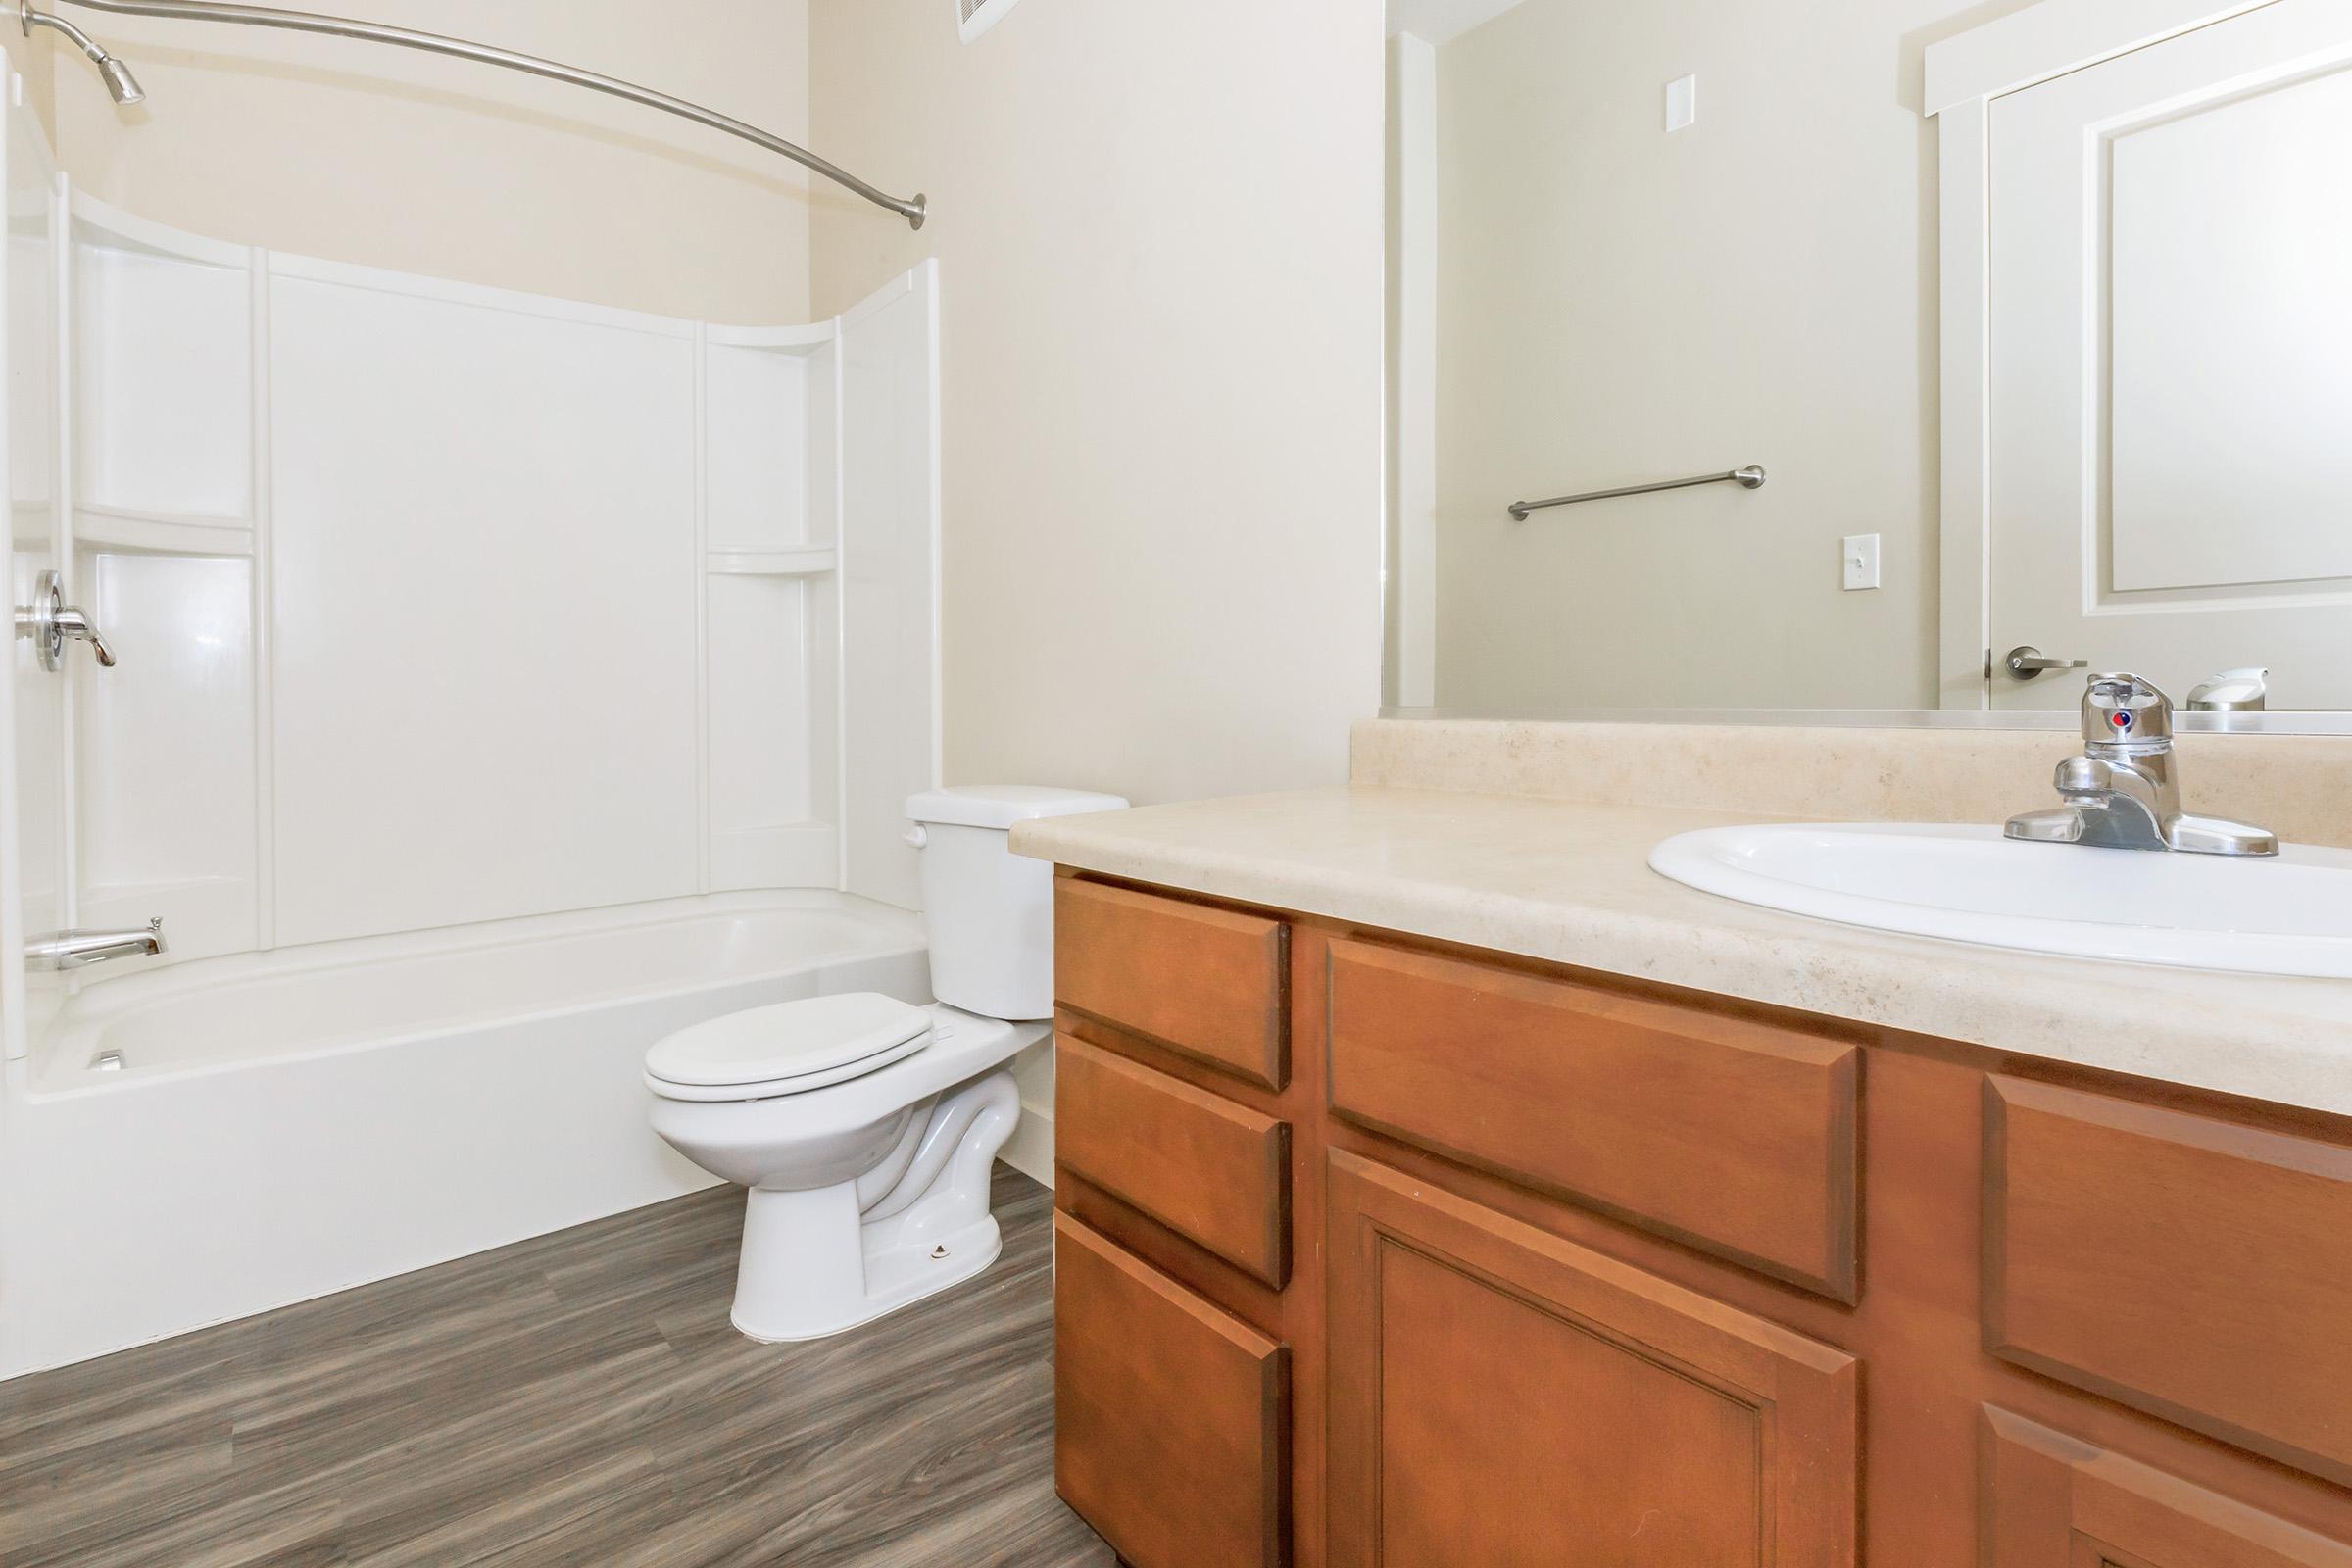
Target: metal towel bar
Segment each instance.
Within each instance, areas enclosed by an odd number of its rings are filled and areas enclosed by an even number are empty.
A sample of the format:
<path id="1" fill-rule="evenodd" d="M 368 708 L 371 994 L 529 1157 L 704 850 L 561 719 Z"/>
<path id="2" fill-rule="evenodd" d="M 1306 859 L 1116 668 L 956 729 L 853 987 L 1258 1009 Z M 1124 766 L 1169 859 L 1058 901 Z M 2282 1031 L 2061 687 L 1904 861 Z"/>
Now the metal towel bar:
<path id="1" fill-rule="evenodd" d="M 1766 482 L 1766 470 L 1760 466 L 1751 465 L 1729 472 L 1714 473 L 1670 481 L 1631 486 L 1541 500 L 1513 503 L 1507 510 L 1515 520 L 1524 521 L 1534 511 L 1642 494 L 1721 483 L 1735 483 L 1747 490 L 1760 489 Z"/>

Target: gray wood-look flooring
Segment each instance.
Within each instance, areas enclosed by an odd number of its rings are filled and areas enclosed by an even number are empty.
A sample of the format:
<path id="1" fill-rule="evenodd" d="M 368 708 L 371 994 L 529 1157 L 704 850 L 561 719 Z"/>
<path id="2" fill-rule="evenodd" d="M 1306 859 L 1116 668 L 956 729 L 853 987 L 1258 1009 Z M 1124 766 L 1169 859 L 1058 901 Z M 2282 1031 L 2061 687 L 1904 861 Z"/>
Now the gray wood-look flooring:
<path id="1" fill-rule="evenodd" d="M 739 1189 L 713 1191 L 90 1363 L 0 1384 L 0 1563 L 9 1568 L 292 1568 L 296 1565 L 594 1565 L 598 1568 L 1108 1568 L 1112 1554 L 1053 1494 L 1049 1194 L 1000 1166 L 996 1191 L 1005 1255 L 981 1278 L 850 1335 L 808 1345 L 764 1347 L 740 1337 L 727 1321 L 742 1206 Z"/>

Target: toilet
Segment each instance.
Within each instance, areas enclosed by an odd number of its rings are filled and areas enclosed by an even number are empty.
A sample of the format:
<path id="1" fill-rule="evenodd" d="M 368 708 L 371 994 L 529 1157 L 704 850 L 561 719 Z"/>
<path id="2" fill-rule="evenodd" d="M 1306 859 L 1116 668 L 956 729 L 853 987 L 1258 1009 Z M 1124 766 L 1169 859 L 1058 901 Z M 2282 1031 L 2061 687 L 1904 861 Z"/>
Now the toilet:
<path id="1" fill-rule="evenodd" d="M 991 1167 L 1021 1114 L 1010 1059 L 1051 1032 L 1053 867 L 1009 853 L 1009 828 L 1023 820 L 1124 808 L 1119 796 L 1029 786 L 986 786 L 927 791 L 906 801 L 927 920 L 934 1003 L 924 1006 L 870 992 L 816 997 L 742 1011 L 691 1027 L 658 1042 L 645 1058 L 654 1131 L 705 1170 L 750 1189 L 732 1321 L 745 1335 L 767 1343 L 815 1339 L 852 1329 L 980 1273 L 998 1256 L 1002 1240 L 989 1204 Z"/>

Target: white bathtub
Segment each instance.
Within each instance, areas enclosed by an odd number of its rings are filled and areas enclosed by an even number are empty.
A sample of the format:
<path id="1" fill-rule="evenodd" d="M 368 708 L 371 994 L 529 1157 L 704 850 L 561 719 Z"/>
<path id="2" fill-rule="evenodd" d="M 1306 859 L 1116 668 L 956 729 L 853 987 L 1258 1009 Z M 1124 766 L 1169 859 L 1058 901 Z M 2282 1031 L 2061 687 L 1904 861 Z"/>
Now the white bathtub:
<path id="1" fill-rule="evenodd" d="M 812 892 L 728 895 L 189 962 L 90 984 L 46 1024 L 26 1060 L 9 1062 L 0 1149 L 0 1378 L 52 1366 L 339 1290 L 678 1195 L 711 1181 L 651 1134 L 640 1068 L 646 1047 L 676 1028 L 747 1006 L 853 989 L 929 1000 L 920 917 L 840 894 Z"/>

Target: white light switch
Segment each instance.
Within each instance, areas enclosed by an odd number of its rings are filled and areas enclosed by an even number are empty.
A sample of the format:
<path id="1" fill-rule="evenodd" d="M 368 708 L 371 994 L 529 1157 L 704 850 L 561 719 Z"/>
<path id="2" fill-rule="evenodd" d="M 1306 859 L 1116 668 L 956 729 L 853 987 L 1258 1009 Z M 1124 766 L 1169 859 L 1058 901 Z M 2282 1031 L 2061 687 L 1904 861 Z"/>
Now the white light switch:
<path id="1" fill-rule="evenodd" d="M 1877 589 L 1881 587 L 1880 552 L 1881 536 L 1877 534 L 1846 536 L 1842 541 L 1843 588 L 1848 591 Z"/>
<path id="2" fill-rule="evenodd" d="M 1692 74 L 1668 82 L 1665 91 L 1665 130 L 1670 133 L 1687 128 L 1694 124 L 1696 117 L 1696 76 Z"/>

